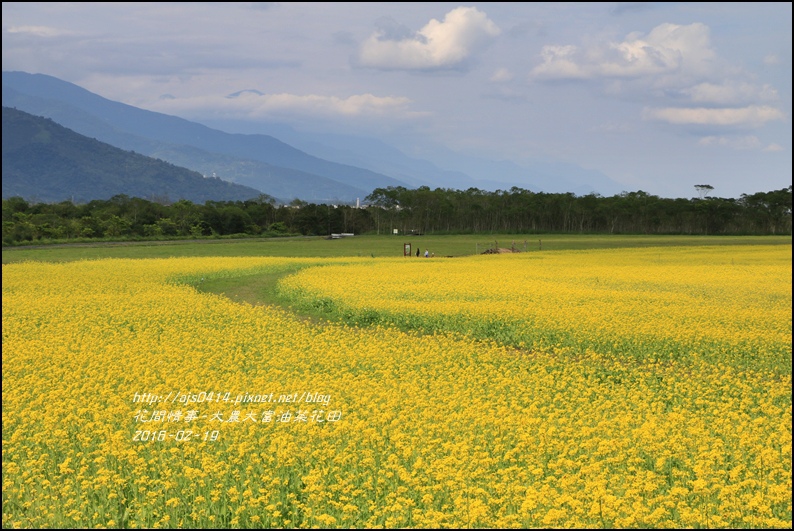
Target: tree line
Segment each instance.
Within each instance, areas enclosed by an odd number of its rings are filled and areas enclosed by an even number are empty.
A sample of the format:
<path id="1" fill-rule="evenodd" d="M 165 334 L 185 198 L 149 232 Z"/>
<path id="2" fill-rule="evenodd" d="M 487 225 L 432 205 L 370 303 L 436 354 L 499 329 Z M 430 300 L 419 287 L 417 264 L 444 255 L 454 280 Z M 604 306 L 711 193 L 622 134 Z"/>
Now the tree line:
<path id="1" fill-rule="evenodd" d="M 108 239 L 158 239 L 181 237 L 324 235 L 341 232 L 391 234 L 396 230 L 402 234 L 481 233 L 568 233 L 748 235 L 791 234 L 792 188 L 743 195 L 737 199 L 704 196 L 703 192 L 713 190 L 710 185 L 696 185 L 700 198 L 663 198 L 640 191 L 605 197 L 595 194 L 551 193 L 535 192 L 515 187 L 509 190 L 485 191 L 473 188 L 467 190 L 393 187 L 375 189 L 365 200 L 365 206 L 318 204 L 295 200 L 288 204 L 279 204 L 266 194 L 247 201 L 207 201 L 201 205 L 184 199 L 174 202 L 117 195 L 107 200 L 95 200 L 82 204 L 65 201 L 54 203 L 35 203 L 16 196 L 2 200 L 3 241 L 7 246 L 22 242 L 103 238 Z"/>
<path id="2" fill-rule="evenodd" d="M 714 189 L 709 185 L 696 185 L 699 198 L 663 198 L 641 191 L 624 193 L 609 197 L 592 194 L 578 196 L 572 193 L 551 193 L 535 192 L 515 187 L 507 191 L 486 192 L 476 189 L 463 190 L 393 187 L 376 189 L 367 199 L 371 204 L 381 208 L 379 215 L 386 218 L 387 224 L 428 233 L 441 232 L 490 232 L 521 233 L 527 232 L 670 234 L 791 234 L 792 188 L 742 195 L 739 199 L 702 196 L 702 192 Z"/>

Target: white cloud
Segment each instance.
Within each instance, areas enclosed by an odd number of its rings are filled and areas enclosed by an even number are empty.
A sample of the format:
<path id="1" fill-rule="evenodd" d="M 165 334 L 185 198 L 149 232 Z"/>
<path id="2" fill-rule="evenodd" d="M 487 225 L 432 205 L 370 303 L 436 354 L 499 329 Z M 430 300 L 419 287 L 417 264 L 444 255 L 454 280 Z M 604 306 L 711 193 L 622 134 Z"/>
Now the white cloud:
<path id="1" fill-rule="evenodd" d="M 744 82 L 734 82 L 728 81 L 723 84 L 716 84 L 705 82 L 686 89 L 682 90 L 694 103 L 699 103 L 727 105 L 765 101 L 778 101 L 778 92 L 769 85 L 759 86 Z"/>
<path id="2" fill-rule="evenodd" d="M 627 123 L 623 122 L 611 122 L 598 125 L 592 126 L 591 131 L 599 133 L 624 133 L 631 132 L 633 129 L 631 125 Z"/>
<path id="3" fill-rule="evenodd" d="M 710 136 L 704 137 L 699 140 L 698 144 L 702 146 L 718 146 L 738 150 L 759 150 L 763 152 L 774 152 L 785 151 L 781 145 L 774 143 L 762 147 L 760 139 L 755 136 L 748 136 L 733 137 L 729 136 Z"/>
<path id="4" fill-rule="evenodd" d="M 513 80 L 514 76 L 512 72 L 506 68 L 498 68 L 491 77 L 489 81 L 496 83 L 501 83 L 508 82 Z"/>
<path id="5" fill-rule="evenodd" d="M 764 152 L 776 152 L 783 151 L 786 149 L 779 144 L 773 143 L 763 149 Z"/>
<path id="6" fill-rule="evenodd" d="M 308 111 L 321 114 L 359 115 L 376 114 L 381 114 L 404 108 L 411 101 L 402 97 L 378 97 L 371 94 L 354 95 L 346 98 L 342 98 L 334 96 L 310 95 L 298 95 L 282 93 L 269 95 L 267 94 L 253 98 L 256 103 L 257 108 L 263 111 L 286 110 Z"/>
<path id="7" fill-rule="evenodd" d="M 768 55 L 763 58 L 763 63 L 767 65 L 776 65 L 780 63 L 780 60 L 778 56 L 773 54 Z"/>
<path id="8" fill-rule="evenodd" d="M 18 34 L 29 35 L 37 37 L 56 37 L 68 35 L 74 35 L 74 32 L 64 30 L 57 28 L 46 26 L 14 26 L 4 30 L 11 34 Z"/>
<path id="9" fill-rule="evenodd" d="M 243 118 L 255 118 L 291 115 L 311 116 L 320 118 L 337 117 L 378 117 L 387 116 L 395 118 L 411 118 L 422 114 L 409 109 L 410 99 L 403 97 L 381 97 L 370 94 L 353 95 L 345 98 L 312 94 L 300 95 L 285 93 L 265 94 L 250 90 L 240 92 L 233 96 L 223 98 L 213 97 L 201 97 L 169 99 L 160 100 L 151 105 L 162 111 L 179 112 L 193 112 L 206 110 Z"/>
<path id="10" fill-rule="evenodd" d="M 755 136 L 732 137 L 720 136 L 709 136 L 700 139 L 699 144 L 703 146 L 723 146 L 739 150 L 759 149 L 761 146 L 761 141 Z"/>
<path id="11" fill-rule="evenodd" d="M 769 121 L 782 120 L 786 117 L 783 112 L 773 107 L 752 105 L 741 108 L 650 108 L 644 110 L 643 116 L 647 119 L 657 120 L 679 125 L 739 126 L 746 127 L 758 127 Z"/>
<path id="12" fill-rule="evenodd" d="M 486 46 L 500 33 L 500 29 L 482 12 L 473 7 L 459 7 L 447 13 L 442 22 L 432 18 L 416 35 L 395 40 L 388 38 L 384 31 L 380 30 L 372 34 L 363 44 L 360 51 L 359 62 L 362 66 L 391 70 L 420 70 L 452 68 L 459 66 L 481 49 Z"/>
<path id="13" fill-rule="evenodd" d="M 542 62 L 531 71 L 531 77 L 543 80 L 611 78 L 634 78 L 679 73 L 703 71 L 709 69 L 709 63 L 717 56 L 711 46 L 709 28 L 700 22 L 684 26 L 665 23 L 655 27 L 646 35 L 636 32 L 627 35 L 623 41 L 601 43 L 586 49 L 571 45 L 548 45 L 543 47 L 541 53 Z"/>
<path id="14" fill-rule="evenodd" d="M 580 60 L 577 56 L 579 55 L 579 50 L 576 46 L 570 45 L 563 46 L 549 45 L 545 45 L 541 51 L 542 63 L 534 68 L 531 73 L 531 77 L 542 79 L 584 79 L 592 77 L 592 73 L 586 68 L 576 63 Z"/>

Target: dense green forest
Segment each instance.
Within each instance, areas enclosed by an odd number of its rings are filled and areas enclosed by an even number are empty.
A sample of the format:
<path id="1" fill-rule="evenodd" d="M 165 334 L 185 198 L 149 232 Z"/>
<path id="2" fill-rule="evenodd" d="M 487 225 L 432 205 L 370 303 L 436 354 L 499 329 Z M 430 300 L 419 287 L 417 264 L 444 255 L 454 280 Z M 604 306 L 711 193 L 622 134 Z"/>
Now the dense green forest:
<path id="1" fill-rule="evenodd" d="M 298 200 L 280 205 L 271 197 L 264 195 L 250 201 L 208 201 L 200 205 L 187 200 L 156 202 L 124 195 L 77 205 L 70 201 L 32 204 L 17 196 L 2 200 L 3 241 L 6 246 L 26 242 L 101 238 L 110 239 L 150 239 L 239 235 L 274 236 L 293 234 L 310 235 L 328 235 L 334 233 L 392 233 L 396 228 L 401 234 L 485 233 L 570 233 L 747 235 L 792 234 L 792 188 L 742 195 L 739 199 L 708 197 L 709 185 L 696 185 L 700 198 L 662 198 L 640 191 L 605 197 L 594 194 L 580 196 L 570 193 L 537 193 L 515 187 L 507 191 L 494 191 L 391 187 L 375 189 L 366 199 L 366 206 L 315 204 Z"/>

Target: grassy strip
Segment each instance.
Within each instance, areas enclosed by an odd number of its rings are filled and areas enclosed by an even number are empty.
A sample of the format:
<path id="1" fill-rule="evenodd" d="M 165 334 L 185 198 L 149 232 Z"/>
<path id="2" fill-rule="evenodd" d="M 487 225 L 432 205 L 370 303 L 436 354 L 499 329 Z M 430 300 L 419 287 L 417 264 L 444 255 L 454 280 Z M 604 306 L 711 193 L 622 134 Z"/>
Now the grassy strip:
<path id="1" fill-rule="evenodd" d="M 567 250 L 632 247 L 699 245 L 753 245 L 792 244 L 792 236 L 679 236 L 550 234 L 546 235 L 474 234 L 417 237 L 366 235 L 334 240 L 316 237 L 228 240 L 189 240 L 177 242 L 125 242 L 44 246 L 40 248 L 2 248 L 2 264 L 34 260 L 39 261 L 60 262 L 109 258 L 152 258 L 222 256 L 336 257 L 348 256 L 371 257 L 403 257 L 403 244 L 410 242 L 413 260 L 418 247 L 423 255 L 425 248 L 437 256 L 465 256 L 480 253 L 493 246 L 505 248 L 515 247 L 522 252 L 535 252 L 539 250 Z"/>
<path id="2" fill-rule="evenodd" d="M 251 273 L 237 277 L 215 278 L 209 278 L 199 284 L 193 284 L 199 292 L 210 293 L 224 296 L 237 303 L 249 304 L 253 306 L 278 306 L 291 312 L 301 319 L 314 324 L 322 324 L 328 322 L 330 317 L 327 313 L 300 306 L 292 306 L 288 300 L 278 294 L 277 287 L 279 279 L 294 272 L 294 268 L 287 271 L 271 271 Z"/>
<path id="3" fill-rule="evenodd" d="M 288 311 L 304 321 L 317 325 L 322 325 L 332 321 L 339 321 L 326 312 L 306 305 L 293 305 L 291 300 L 278 292 L 278 283 L 281 278 L 294 273 L 300 268 L 320 265 L 316 263 L 312 264 L 291 265 L 287 267 L 261 269 L 230 275 L 226 272 L 222 274 L 206 275 L 199 280 L 192 278 L 179 280 L 193 286 L 198 292 L 209 293 L 223 296 L 237 303 L 248 304 L 255 306 L 276 306 Z"/>

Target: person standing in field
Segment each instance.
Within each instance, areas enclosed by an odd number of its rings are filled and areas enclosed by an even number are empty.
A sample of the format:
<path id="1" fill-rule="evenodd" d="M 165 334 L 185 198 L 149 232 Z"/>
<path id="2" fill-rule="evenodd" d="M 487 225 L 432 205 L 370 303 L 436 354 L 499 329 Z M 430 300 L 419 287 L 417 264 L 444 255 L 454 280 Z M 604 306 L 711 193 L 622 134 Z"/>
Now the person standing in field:
<path id="1" fill-rule="evenodd" d="M 426 249 L 424 256 L 427 258 L 429 258 L 429 251 Z"/>
<path id="2" fill-rule="evenodd" d="M 416 255 L 416 257 L 420 257 L 420 248 L 417 248 Z"/>

